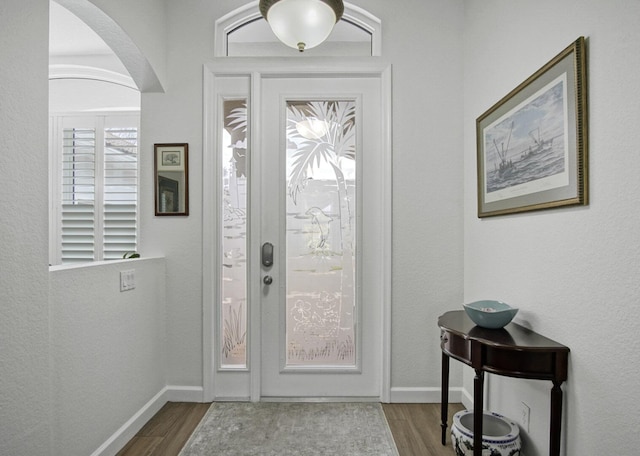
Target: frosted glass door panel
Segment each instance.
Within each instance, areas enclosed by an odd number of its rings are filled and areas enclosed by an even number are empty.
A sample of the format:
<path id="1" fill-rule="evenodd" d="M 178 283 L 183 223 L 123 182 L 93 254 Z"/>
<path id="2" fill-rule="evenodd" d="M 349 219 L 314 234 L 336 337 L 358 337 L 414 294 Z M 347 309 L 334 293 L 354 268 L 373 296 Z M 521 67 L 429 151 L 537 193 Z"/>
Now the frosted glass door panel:
<path id="1" fill-rule="evenodd" d="M 356 108 L 354 101 L 287 101 L 286 190 L 286 366 L 356 366 L 356 337 L 355 332 L 356 298 L 355 294 L 356 242 L 355 216 L 356 212 Z"/>
<path id="2" fill-rule="evenodd" d="M 380 398 L 382 294 L 380 290 L 382 259 L 380 228 L 382 196 L 378 165 L 382 159 L 380 81 L 377 77 L 306 76 L 264 77 L 259 84 L 261 106 L 255 110 L 261 120 L 255 157 L 260 171 L 260 193 L 250 192 L 260 212 L 250 225 L 255 228 L 259 222 L 260 239 L 253 242 L 257 246 L 272 242 L 275 252 L 273 265 L 260 264 L 260 274 L 252 274 L 251 296 L 259 296 L 260 342 L 260 383 L 256 393 L 263 398 Z"/>
<path id="3" fill-rule="evenodd" d="M 247 106 L 246 99 L 224 101 L 224 126 L 222 136 L 222 199 L 221 218 L 222 226 L 221 253 L 221 290 L 220 327 L 221 368 L 237 369 L 247 367 L 247 228 Z"/>

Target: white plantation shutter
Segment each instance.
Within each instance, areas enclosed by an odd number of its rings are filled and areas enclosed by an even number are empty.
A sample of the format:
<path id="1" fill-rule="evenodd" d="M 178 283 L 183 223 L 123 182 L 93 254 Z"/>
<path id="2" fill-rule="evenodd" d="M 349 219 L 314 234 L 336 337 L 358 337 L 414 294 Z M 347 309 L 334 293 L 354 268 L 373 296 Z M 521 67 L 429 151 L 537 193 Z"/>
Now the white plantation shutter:
<path id="1" fill-rule="evenodd" d="M 52 163 L 61 163 L 62 173 L 52 173 L 52 181 L 62 176 L 61 183 L 52 182 L 53 201 L 52 206 L 52 239 L 58 246 L 52 254 L 51 264 L 81 263 L 97 260 L 121 259 L 126 252 L 135 251 L 137 246 L 138 152 L 138 116 L 109 116 L 89 117 L 61 116 L 52 120 L 52 129 L 61 128 L 61 133 L 52 132 Z M 61 144 L 56 144 L 57 137 L 61 137 Z M 55 154 L 61 154 L 60 160 Z"/>
<path id="2" fill-rule="evenodd" d="M 63 134 L 62 175 L 62 203 L 61 226 L 61 263 L 67 263 L 92 261 L 94 257 L 95 193 L 95 152 L 96 140 L 95 129 L 83 128 L 65 128 Z"/>
<path id="3" fill-rule="evenodd" d="M 106 128 L 105 133 L 104 174 L 104 226 L 103 230 L 104 238 L 103 245 L 104 259 L 115 259 L 122 258 L 125 253 L 136 250 L 137 218 L 138 156 L 138 147 L 137 128 Z"/>

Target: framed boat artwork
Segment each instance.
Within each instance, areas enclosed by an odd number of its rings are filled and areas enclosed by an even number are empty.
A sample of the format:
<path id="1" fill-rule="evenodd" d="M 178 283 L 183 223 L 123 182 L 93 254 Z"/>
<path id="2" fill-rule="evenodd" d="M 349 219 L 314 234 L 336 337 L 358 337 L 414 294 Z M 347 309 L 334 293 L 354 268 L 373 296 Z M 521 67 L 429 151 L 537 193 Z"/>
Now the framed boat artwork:
<path id="1" fill-rule="evenodd" d="M 478 218 L 564 206 L 588 204 L 587 86 L 585 38 L 580 37 L 540 69 L 479 117 L 476 122 L 478 189 Z"/>

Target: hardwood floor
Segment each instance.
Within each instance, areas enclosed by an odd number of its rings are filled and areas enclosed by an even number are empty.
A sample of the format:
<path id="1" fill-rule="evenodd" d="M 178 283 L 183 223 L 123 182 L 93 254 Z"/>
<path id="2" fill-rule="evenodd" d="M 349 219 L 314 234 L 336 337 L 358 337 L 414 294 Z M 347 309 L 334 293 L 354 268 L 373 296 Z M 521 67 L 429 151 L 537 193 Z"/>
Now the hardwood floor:
<path id="1" fill-rule="evenodd" d="M 116 456 L 177 456 L 180 451 L 210 406 L 210 404 L 192 403 L 177 403 L 168 402 Z M 453 451 L 447 433 L 447 446 L 442 446 L 440 442 L 440 404 L 383 404 L 384 411 L 399 452 L 400 456 L 453 456 Z M 451 424 L 453 414 L 464 408 L 459 404 L 450 404 L 448 424 Z"/>
<path id="2" fill-rule="evenodd" d="M 382 404 L 390 428 L 400 456 L 453 456 L 454 452 L 451 445 L 449 432 L 447 432 L 447 446 L 442 446 L 441 441 L 440 410 L 440 403 L 436 404 Z M 460 404 L 449 404 L 448 410 L 449 416 L 447 424 L 451 426 L 453 414 L 465 408 Z"/>
<path id="3" fill-rule="evenodd" d="M 157 413 L 116 456 L 176 456 L 180 451 L 211 405 L 207 403 L 179 403 L 169 402 Z"/>

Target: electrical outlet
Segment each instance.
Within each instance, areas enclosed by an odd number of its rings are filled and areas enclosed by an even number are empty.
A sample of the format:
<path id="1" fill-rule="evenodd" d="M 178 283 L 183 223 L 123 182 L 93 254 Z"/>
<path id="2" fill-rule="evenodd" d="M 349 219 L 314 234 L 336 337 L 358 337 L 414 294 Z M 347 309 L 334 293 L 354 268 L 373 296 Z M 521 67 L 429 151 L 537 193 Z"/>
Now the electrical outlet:
<path id="1" fill-rule="evenodd" d="M 520 418 L 520 423 L 522 427 L 525 432 L 529 432 L 530 411 L 530 407 L 525 403 L 521 401 Z"/>
<path id="2" fill-rule="evenodd" d="M 120 290 L 121 292 L 130 290 L 135 289 L 135 270 L 131 270 L 121 271 L 120 274 Z"/>

